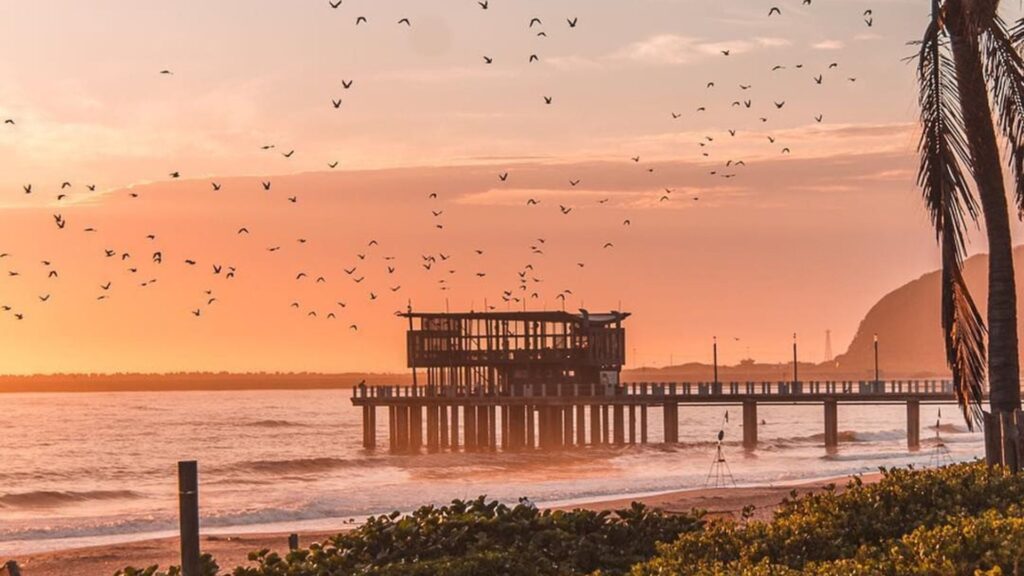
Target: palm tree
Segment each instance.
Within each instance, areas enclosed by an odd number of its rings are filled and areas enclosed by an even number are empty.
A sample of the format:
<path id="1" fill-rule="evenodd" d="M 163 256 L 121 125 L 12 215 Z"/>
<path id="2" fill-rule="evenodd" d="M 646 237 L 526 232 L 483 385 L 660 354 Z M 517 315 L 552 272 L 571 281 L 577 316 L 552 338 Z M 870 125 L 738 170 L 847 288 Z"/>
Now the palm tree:
<path id="1" fill-rule="evenodd" d="M 1015 182 L 1015 203 L 1019 215 L 1024 212 L 1024 64 L 1004 23 L 997 13 L 999 0 L 932 0 L 932 17 L 920 46 L 918 70 L 923 133 L 919 145 L 921 159 L 918 179 L 942 250 L 942 320 L 948 360 L 958 401 L 970 428 L 980 421 L 982 388 L 986 370 L 986 329 L 962 275 L 966 226 L 983 214 L 990 252 L 988 298 L 988 369 L 991 411 L 1010 412 L 1021 408 L 1016 295 L 1010 222 L 996 127 L 1007 142 L 1007 154 Z M 965 174 L 972 176 L 973 189 Z M 989 99 L 996 107 L 995 118 Z"/>

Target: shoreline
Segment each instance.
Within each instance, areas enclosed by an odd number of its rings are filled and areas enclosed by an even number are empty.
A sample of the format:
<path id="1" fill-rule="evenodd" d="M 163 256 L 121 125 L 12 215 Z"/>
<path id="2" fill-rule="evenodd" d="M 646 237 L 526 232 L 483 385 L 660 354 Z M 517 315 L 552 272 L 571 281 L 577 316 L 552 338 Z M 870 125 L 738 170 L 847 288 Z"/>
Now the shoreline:
<path id="1" fill-rule="evenodd" d="M 556 510 L 586 509 L 595 510 L 610 510 L 626 508 L 634 501 L 672 513 L 685 513 L 695 509 L 704 509 L 709 518 L 739 519 L 744 506 L 755 506 L 753 519 L 768 519 L 780 502 L 793 491 L 812 492 L 834 483 L 840 491 L 852 477 L 859 475 L 864 483 L 877 482 L 882 474 L 875 472 L 868 474 L 855 474 L 777 484 L 719 488 L 698 488 L 635 496 L 623 495 L 578 502 L 542 504 L 542 508 Z M 65 574 L 109 576 L 125 566 L 146 567 L 156 564 L 166 567 L 179 562 L 178 537 L 171 536 L 134 540 L 102 545 L 43 552 L 8 558 L 0 557 L 0 566 L 9 559 L 17 560 L 24 576 L 59 576 Z M 289 532 L 247 532 L 242 529 L 238 531 L 204 535 L 201 542 L 203 552 L 212 554 L 223 570 L 248 563 L 248 553 L 265 548 L 280 552 L 286 552 Z M 339 519 L 338 527 L 331 530 L 297 530 L 301 547 L 353 529 L 359 525 L 345 524 Z"/>

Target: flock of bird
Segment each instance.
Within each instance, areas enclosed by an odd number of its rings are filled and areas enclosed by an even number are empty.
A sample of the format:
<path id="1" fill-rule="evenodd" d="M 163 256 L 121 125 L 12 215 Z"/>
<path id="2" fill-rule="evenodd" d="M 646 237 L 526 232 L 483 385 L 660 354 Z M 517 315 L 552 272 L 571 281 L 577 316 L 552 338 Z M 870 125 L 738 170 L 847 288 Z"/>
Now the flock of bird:
<path id="1" fill-rule="evenodd" d="M 742 83 L 732 87 L 720 86 L 713 80 L 705 80 L 693 89 L 704 93 L 707 101 L 688 114 L 675 109 L 664 113 L 670 123 L 705 113 L 713 107 L 730 109 L 736 124 L 720 133 L 708 133 L 693 143 L 707 169 L 707 177 L 729 179 L 740 177 L 749 165 L 746 159 L 722 156 L 729 140 L 746 131 L 763 135 L 763 143 L 779 155 L 791 155 L 793 145 L 772 134 L 770 128 L 773 116 L 788 109 L 785 97 L 760 93 L 753 84 Z M 454 267 L 450 251 L 420 255 L 420 261 L 412 264 L 400 262 L 381 247 L 383 240 L 367 239 L 350 264 L 339 268 L 337 274 L 362 292 L 360 299 L 372 303 L 387 293 L 405 298 L 400 270 L 408 275 L 410 269 L 437 276 L 433 279 L 440 291 L 451 290 L 451 278 L 461 272 Z M 106 248 L 97 257 L 122 263 L 124 277 L 112 278 L 95 286 L 95 300 L 102 302 L 115 296 L 117 284 L 130 284 L 144 289 L 157 283 L 162 269 L 175 260 L 187 268 L 227 282 L 236 279 L 241 272 L 237 263 L 203 262 L 197 257 L 176 253 L 173 247 L 162 246 L 158 232 L 145 235 L 145 254 L 122 248 Z M 567 299 L 576 296 L 572 288 L 541 291 L 543 280 L 539 268 L 549 242 L 544 237 L 530 240 L 527 261 L 517 269 L 488 309 L 516 309 L 540 305 L 553 298 L 564 309 Z M 769 70 L 774 75 L 796 70 L 808 90 L 833 82 L 854 83 L 855 76 L 839 76 L 840 62 L 832 62 L 821 70 L 808 70 L 802 63 L 776 64 Z M 6 269 L 6 285 L 0 295 L 12 293 L 21 274 L 40 273 L 56 284 L 62 273 L 47 258 L 29 272 L 15 254 L 5 253 L 0 245 L 0 270 Z M 76 189 L 72 182 L 63 182 L 53 196 L 55 208 L 51 223 L 64 234 L 101 234 L 94 224 L 71 222 L 59 208 Z M 299 298 L 280 303 L 306 318 L 337 321 L 353 301 L 335 298 L 331 308 L 307 306 Z M 550 204 L 542 196 L 525 199 L 526 210 L 558 210 L 560 217 L 571 218 L 581 210 L 598 209 L 609 202 L 611 196 L 595 199 L 591 205 Z M 200 319 L 217 306 L 218 297 L 211 287 L 194 296 L 182 311 Z M 424 213 L 439 234 L 446 229 L 444 200 L 435 192 L 425 196 Z M 330 271 L 293 271 L 293 282 L 327 285 L 335 281 Z M 342 79 L 339 83 L 339 95 L 324 103 L 325 111 L 344 110 L 345 92 L 360 89 L 356 79 Z M 622 159 L 625 165 L 636 167 L 638 178 L 653 178 L 658 166 L 636 155 Z M 538 16 L 522 23 L 526 32 L 542 39 L 557 32 Z M 259 192 L 267 193 L 268 200 L 298 204 L 303 200 L 296 194 L 276 198 L 272 177 L 259 180 Z M 29 306 L 17 307 L 0 301 L 0 310 L 18 322 L 30 318 Z M 464 274 L 485 278 L 485 249 L 473 248 L 473 270 Z M 586 23 L 574 16 L 562 16 L 558 21 L 558 33 L 569 34 Z M 505 169 L 494 175 L 494 187 L 510 187 L 516 182 L 515 169 Z M 674 202 L 678 196 L 672 187 L 654 185 L 658 204 Z M 296 148 L 279 149 L 275 143 L 260 144 L 261 151 L 290 159 L 296 154 Z M 538 106 L 555 108 L 559 105 L 554 94 L 538 94 Z M 786 6 L 771 6 L 766 13 L 768 18 L 785 18 Z M 583 183 L 582 175 L 568 174 L 564 176 L 570 191 Z M 366 269 L 377 269 L 384 280 L 368 286 Z M 532 51 L 523 58 L 531 65 L 543 65 L 543 55 Z M 221 193 L 225 184 L 215 179 L 208 181 L 209 194 Z M 374 26 L 366 16 L 352 14 L 354 26 Z M 411 28 L 417 24 L 410 18 L 403 17 L 393 20 L 394 25 Z M 52 292 L 36 294 L 36 305 L 48 305 Z M 328 0 L 328 10 L 345 10 L 344 0 Z M 874 26 L 874 11 L 863 11 L 864 26 Z M 480 55 L 479 66 L 496 66 L 493 56 Z M 22 195 L 43 194 L 31 184 L 23 184 Z M 8 130 L 17 130 L 19 125 L 15 117 L 3 120 Z M 277 254 L 283 245 L 274 242 L 260 249 Z M 823 113 L 808 113 L 808 122 L 823 123 Z M 489 11 L 492 0 L 475 0 L 481 11 Z M 239 237 L 250 237 L 250 228 L 243 226 L 233 232 Z M 141 193 L 131 190 L 125 193 L 127 201 L 137 200 Z M 177 170 L 166 173 L 167 180 L 184 179 Z M 615 223 L 628 230 L 633 224 L 633 217 Z M 719 58 L 734 58 L 732 49 L 722 48 Z M 164 69 L 158 71 L 172 82 L 176 71 Z M 614 241 L 599 242 L 602 250 L 615 249 Z M 359 324 L 346 321 L 348 331 L 359 332 Z M 340 164 L 334 159 L 324 163 L 329 170 Z M 582 269 L 588 264 L 580 257 L 574 265 Z M 690 195 L 686 202 L 699 202 L 700 195 Z M 87 183 L 85 190 L 95 192 L 97 186 Z M 812 0 L 799 0 L 803 6 L 812 6 Z M 297 238 L 296 243 L 306 244 L 306 238 Z"/>

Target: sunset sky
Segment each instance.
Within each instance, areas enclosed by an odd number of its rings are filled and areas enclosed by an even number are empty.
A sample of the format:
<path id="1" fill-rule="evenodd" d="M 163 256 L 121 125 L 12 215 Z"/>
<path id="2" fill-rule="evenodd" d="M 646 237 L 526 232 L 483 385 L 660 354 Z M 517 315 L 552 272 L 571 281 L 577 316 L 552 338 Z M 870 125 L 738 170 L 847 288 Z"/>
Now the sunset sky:
<path id="1" fill-rule="evenodd" d="M 939 266 L 938 253 L 915 181 L 917 136 L 914 49 L 928 18 L 928 1 L 762 0 L 490 0 L 486 11 L 474 0 L 346 0 L 335 10 L 324 0 L 181 0 L 174 2 L 38 0 L 0 3 L 0 121 L 0 170 L 0 303 L 0 373 L 215 370 L 350 371 L 404 369 L 404 324 L 392 314 L 411 300 L 416 309 L 522 309 L 523 303 L 502 301 L 506 289 L 533 309 L 568 309 L 627 309 L 631 365 L 709 360 L 712 335 L 723 339 L 722 360 L 785 360 L 795 331 L 807 360 L 822 360 L 825 330 L 832 330 L 834 352 L 843 351 L 869 307 L 886 292 Z M 1004 3 L 1005 18 L 1020 16 L 1018 3 Z M 970 252 L 985 250 L 977 233 Z"/>

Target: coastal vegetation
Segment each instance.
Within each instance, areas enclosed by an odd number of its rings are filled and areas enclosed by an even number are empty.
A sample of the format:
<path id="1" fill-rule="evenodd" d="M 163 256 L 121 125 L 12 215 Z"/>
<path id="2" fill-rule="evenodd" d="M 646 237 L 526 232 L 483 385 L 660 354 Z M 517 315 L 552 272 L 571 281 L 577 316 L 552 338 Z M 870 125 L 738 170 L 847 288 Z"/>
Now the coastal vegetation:
<path id="1" fill-rule="evenodd" d="M 794 492 L 781 503 L 769 520 L 753 520 L 748 509 L 735 519 L 708 519 L 701 511 L 671 515 L 639 505 L 613 512 L 538 510 L 527 503 L 509 507 L 482 497 L 441 507 L 426 506 L 408 515 L 392 514 L 371 518 L 361 528 L 283 555 L 263 549 L 250 554 L 251 565 L 222 573 L 211 558 L 205 558 L 206 576 L 320 576 L 358 573 L 385 576 L 500 574 L 521 575 L 631 574 L 635 576 L 674 575 L 862 575 L 1016 574 L 1024 562 L 1024 477 L 978 462 L 925 470 L 885 469 L 878 483 L 864 483 L 855 478 L 842 490 L 834 486 L 803 495 Z M 143 570 L 126 569 L 117 576 L 163 576 L 155 567 Z"/>

